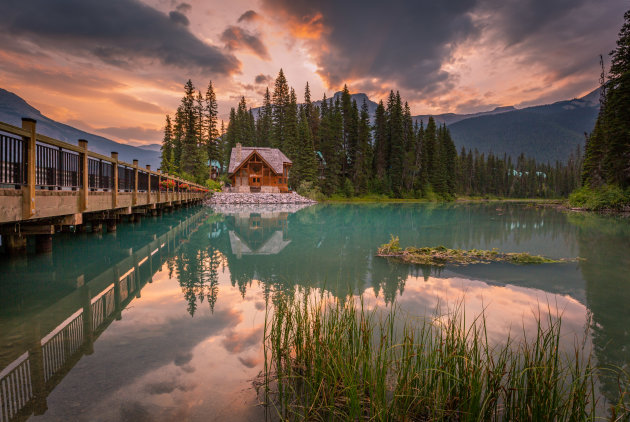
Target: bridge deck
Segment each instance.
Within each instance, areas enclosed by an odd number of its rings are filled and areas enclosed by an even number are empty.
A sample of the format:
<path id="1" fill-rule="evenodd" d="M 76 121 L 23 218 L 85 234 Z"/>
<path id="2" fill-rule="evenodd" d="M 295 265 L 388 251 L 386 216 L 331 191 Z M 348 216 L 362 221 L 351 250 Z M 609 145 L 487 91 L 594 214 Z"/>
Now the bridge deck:
<path id="1" fill-rule="evenodd" d="M 124 214 L 144 213 L 151 210 L 199 201 L 207 195 L 208 188 L 159 171 L 152 171 L 148 164 L 145 169 L 139 167 L 137 159 L 131 164 L 118 160 L 118 152 L 112 152 L 110 158 L 88 150 L 87 141 L 79 140 L 77 146 L 36 133 L 36 121 L 23 117 L 22 128 L 0 122 L 0 234 L 7 236 L 18 235 L 17 239 L 9 238 L 8 243 L 19 249 L 23 243 L 20 239 L 27 234 L 53 234 L 54 226 L 79 225 L 86 219 L 115 219 Z"/>

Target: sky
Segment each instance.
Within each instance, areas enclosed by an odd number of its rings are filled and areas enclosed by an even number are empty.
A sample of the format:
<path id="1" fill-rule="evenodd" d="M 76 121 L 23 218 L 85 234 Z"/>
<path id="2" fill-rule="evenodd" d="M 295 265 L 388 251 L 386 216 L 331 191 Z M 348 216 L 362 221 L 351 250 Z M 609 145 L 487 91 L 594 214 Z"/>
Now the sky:
<path id="1" fill-rule="evenodd" d="M 224 120 L 243 95 L 251 107 L 259 106 L 266 86 L 271 89 L 281 67 L 301 102 L 307 81 L 314 99 L 329 96 L 347 84 L 352 93 L 365 92 L 374 101 L 385 98 L 390 90 L 399 90 L 403 99 L 409 102 L 412 114 L 471 113 L 510 105 L 522 107 L 580 97 L 598 87 L 600 53 L 607 59 L 630 4 L 625 0 L 422 0 L 413 1 L 251 0 L 0 0 L 4 21 L 0 28 L 0 87 L 16 93 L 47 116 L 64 123 L 121 142 L 135 144 L 161 143 L 165 116 L 176 111 L 188 78 L 203 92 L 211 80 L 218 98 L 220 115 Z"/>

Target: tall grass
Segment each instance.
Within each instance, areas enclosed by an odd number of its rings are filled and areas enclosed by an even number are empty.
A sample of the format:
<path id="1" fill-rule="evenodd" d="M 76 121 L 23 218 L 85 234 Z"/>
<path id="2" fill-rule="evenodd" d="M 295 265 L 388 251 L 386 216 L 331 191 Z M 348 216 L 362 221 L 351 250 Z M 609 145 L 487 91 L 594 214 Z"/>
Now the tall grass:
<path id="1" fill-rule="evenodd" d="M 595 376 L 590 358 L 579 344 L 570 356 L 559 351 L 561 319 L 538 317 L 537 332 L 532 336 L 524 333 L 522 339 L 507 338 L 504 344 L 494 347 L 489 342 L 483 313 L 468 325 L 462 307 L 447 316 L 417 320 L 405 315 L 395 306 L 384 312 L 366 307 L 362 299 L 330 300 L 305 297 L 298 299 L 283 297 L 275 301 L 275 308 L 265 325 L 265 404 L 282 420 L 383 420 L 412 421 L 445 420 L 470 421 L 503 420 L 529 421 L 534 420 L 593 420 L 596 410 Z M 616 407 L 616 417 L 628 418 L 628 411 L 622 404 Z"/>

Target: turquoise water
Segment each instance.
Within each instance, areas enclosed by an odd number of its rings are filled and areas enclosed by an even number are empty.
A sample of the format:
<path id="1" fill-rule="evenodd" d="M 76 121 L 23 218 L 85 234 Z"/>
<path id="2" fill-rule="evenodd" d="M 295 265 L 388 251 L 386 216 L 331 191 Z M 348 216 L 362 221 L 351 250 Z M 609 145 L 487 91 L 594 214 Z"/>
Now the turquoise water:
<path id="1" fill-rule="evenodd" d="M 533 329 L 538 306 L 563 317 L 563 336 L 569 350 L 578 337 L 600 364 L 626 367 L 630 361 L 630 223 L 627 219 L 586 214 L 568 214 L 552 209 L 509 203 L 461 204 L 316 205 L 302 208 L 285 206 L 192 208 L 135 223 L 120 224 L 116 233 L 56 234 L 52 254 L 0 259 L 0 405 L 0 422 L 17 420 L 80 421 L 260 420 L 264 417 L 252 385 L 262 366 L 261 340 L 267 300 L 275 291 L 328 292 L 335 296 L 362 295 L 375 305 L 388 306 L 394 301 L 411 314 L 423 315 L 463 301 L 468 315 L 485 309 L 491 341 L 502 342 L 508 333 Z M 402 246 L 443 246 L 533 253 L 555 258 L 584 258 L 580 261 L 536 266 L 520 266 L 502 263 L 434 268 L 394 264 L 374 256 L 377 248 L 392 235 L 398 235 Z M 616 385 L 605 379 L 599 387 L 604 396 L 614 398 Z"/>

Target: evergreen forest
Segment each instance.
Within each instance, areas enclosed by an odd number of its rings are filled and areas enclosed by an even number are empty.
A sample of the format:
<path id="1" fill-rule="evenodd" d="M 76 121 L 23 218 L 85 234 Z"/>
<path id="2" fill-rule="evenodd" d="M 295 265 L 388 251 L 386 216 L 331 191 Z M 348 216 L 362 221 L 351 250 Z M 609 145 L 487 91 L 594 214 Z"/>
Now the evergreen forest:
<path id="1" fill-rule="evenodd" d="M 447 126 L 437 124 L 430 116 L 427 122 L 413 123 L 409 105 L 397 92 L 391 91 L 386 102 L 380 101 L 372 122 L 365 102 L 358 104 L 352 99 L 347 86 L 335 98 L 323 98 L 319 107 L 312 102 L 308 82 L 304 89 L 303 102 L 299 103 L 295 89 L 290 87 L 282 70 L 279 70 L 272 92 L 266 90 L 258 113 L 254 113 L 243 96 L 236 108 L 231 109 L 227 125 L 218 119 L 216 95 L 211 81 L 204 94 L 196 89 L 190 80 L 186 83 L 181 103 L 172 119 L 167 115 L 162 148 L 162 170 L 194 179 L 202 184 L 208 179 L 208 161 L 216 161 L 226 170 L 231 150 L 237 145 L 278 148 L 293 161 L 288 184 L 292 189 L 322 196 L 342 195 L 347 197 L 377 194 L 395 198 L 453 199 L 457 196 L 537 197 L 542 198 L 564 197 L 580 185 L 582 153 L 579 147 L 565 163 L 540 163 L 521 154 L 517 157 L 481 153 L 464 149 L 457 151 Z"/>

